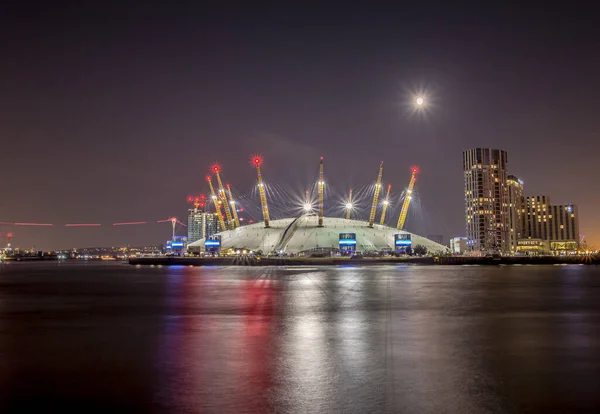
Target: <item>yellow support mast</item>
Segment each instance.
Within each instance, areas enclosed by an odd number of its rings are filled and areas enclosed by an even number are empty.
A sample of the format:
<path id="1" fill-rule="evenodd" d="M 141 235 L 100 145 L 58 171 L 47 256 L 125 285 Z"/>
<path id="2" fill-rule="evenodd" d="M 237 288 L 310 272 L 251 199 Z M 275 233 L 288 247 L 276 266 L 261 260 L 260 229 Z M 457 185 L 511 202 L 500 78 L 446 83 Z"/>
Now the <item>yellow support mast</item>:
<path id="1" fill-rule="evenodd" d="M 352 202 L 352 196 L 353 190 L 351 189 L 350 188 L 348 201 L 346 205 L 346 219 L 349 220 L 350 218 L 352 207 L 353 207 Z"/>
<path id="2" fill-rule="evenodd" d="M 219 186 L 218 190 L 219 196 L 222 201 L 227 219 L 227 223 L 230 229 L 235 229 L 235 224 L 233 220 L 229 204 L 225 190 L 220 177 L 220 170 L 218 165 L 213 166 L 213 170 L 217 178 L 217 181 Z"/>
<path id="3" fill-rule="evenodd" d="M 404 200 L 401 210 L 400 215 L 398 220 L 397 229 L 402 230 L 404 226 L 406 219 L 407 213 L 412 197 L 412 193 L 415 183 L 418 170 L 417 168 L 412 168 L 412 174 L 411 179 L 407 188 Z"/>
<path id="4" fill-rule="evenodd" d="M 221 228 L 221 232 L 227 230 L 223 217 L 220 206 L 218 198 L 214 190 L 210 176 L 207 176 L 207 180 L 209 184 L 211 195 L 212 200 L 215 207 L 216 214 L 218 215 L 219 223 Z"/>
<path id="5" fill-rule="evenodd" d="M 234 220 L 236 228 L 240 226 L 239 218 L 237 212 L 237 208 L 233 199 L 231 188 L 229 184 L 226 185 L 228 193 Z"/>
<path id="6" fill-rule="evenodd" d="M 318 227 L 323 227 L 324 207 L 324 178 L 323 161 L 323 157 L 321 157 L 320 162 L 319 178 L 318 187 L 318 199 L 319 204 L 318 209 L 319 207 L 318 220 Z"/>
<path id="7" fill-rule="evenodd" d="M 369 227 L 373 227 L 374 221 L 375 220 L 376 208 L 378 203 L 379 193 L 380 193 L 382 176 L 384 162 L 383 164 L 383 160 L 380 165 L 380 167 L 378 177 L 375 185 L 375 189 L 372 206 L 369 219 Z"/>
<path id="8" fill-rule="evenodd" d="M 270 220 L 269 213 L 264 185 L 262 178 L 260 167 L 262 160 L 260 157 L 254 157 L 253 163 L 257 170 L 258 184 L 261 203 L 263 216 L 264 220 L 265 228 L 270 228 L 269 222 Z"/>
<path id="9" fill-rule="evenodd" d="M 386 214 L 387 208 L 389 204 L 389 199 L 391 188 L 392 187 L 391 184 L 389 184 L 387 190 L 386 196 L 383 202 L 383 207 L 380 220 L 380 224 L 383 225 L 384 225 Z"/>

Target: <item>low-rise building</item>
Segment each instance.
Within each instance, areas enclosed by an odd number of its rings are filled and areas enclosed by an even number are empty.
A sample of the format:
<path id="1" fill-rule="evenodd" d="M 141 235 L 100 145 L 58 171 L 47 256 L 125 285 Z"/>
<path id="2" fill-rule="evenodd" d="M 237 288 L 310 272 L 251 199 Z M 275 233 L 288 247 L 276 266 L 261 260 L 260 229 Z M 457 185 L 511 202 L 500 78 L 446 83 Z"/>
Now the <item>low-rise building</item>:
<path id="1" fill-rule="evenodd" d="M 450 240 L 450 248 L 453 254 L 463 254 L 466 252 L 467 248 L 467 237 L 455 237 L 451 239 Z"/>

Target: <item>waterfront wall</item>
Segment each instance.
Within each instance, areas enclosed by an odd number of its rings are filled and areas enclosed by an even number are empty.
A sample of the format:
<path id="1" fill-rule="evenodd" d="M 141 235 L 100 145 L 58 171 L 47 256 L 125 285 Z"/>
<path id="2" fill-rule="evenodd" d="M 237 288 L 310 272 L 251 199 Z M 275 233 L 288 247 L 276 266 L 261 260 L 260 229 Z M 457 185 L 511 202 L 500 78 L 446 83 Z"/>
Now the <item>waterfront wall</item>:
<path id="1" fill-rule="evenodd" d="M 130 259 L 129 263 L 133 265 L 161 265 L 168 266 L 172 265 L 195 266 L 295 266 L 306 265 L 311 266 L 368 265 L 399 264 L 440 265 L 526 265 L 571 264 L 600 264 L 600 258 L 587 256 L 575 256 L 571 257 L 555 256 L 486 258 L 478 257 L 420 257 L 398 258 L 394 257 L 353 259 L 349 258 L 259 258 L 247 256 L 239 256 L 237 257 L 166 257 L 138 258 Z"/>

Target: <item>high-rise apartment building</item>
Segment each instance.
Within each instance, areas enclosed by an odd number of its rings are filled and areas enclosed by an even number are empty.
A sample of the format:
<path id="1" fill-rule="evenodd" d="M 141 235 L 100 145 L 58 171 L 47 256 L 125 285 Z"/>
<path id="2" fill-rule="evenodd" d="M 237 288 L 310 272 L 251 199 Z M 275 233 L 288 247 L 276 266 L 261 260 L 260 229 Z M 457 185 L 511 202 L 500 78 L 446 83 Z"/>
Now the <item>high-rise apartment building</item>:
<path id="1" fill-rule="evenodd" d="M 199 209 L 189 209 L 188 214 L 188 238 L 187 236 L 188 243 L 192 243 L 207 236 L 218 232 L 218 221 L 215 215 Z"/>
<path id="2" fill-rule="evenodd" d="M 522 217 L 523 211 L 523 181 L 512 175 L 507 175 L 508 201 L 508 232 L 510 253 L 515 253 L 517 250 L 518 240 L 522 238 L 523 232 L 523 221 Z"/>
<path id="3" fill-rule="evenodd" d="M 522 217 L 523 239 L 539 239 L 544 245 L 544 252 L 576 251 L 579 246 L 579 219 L 577 206 L 572 204 L 562 205 L 551 205 L 550 200 L 548 196 L 533 196 L 524 198 L 522 213 Z"/>
<path id="4" fill-rule="evenodd" d="M 463 152 L 463 161 L 466 225 L 466 230 L 468 241 L 468 250 L 472 252 L 478 252 L 482 254 L 491 253 L 505 253 L 510 252 L 509 229 L 507 170 L 507 153 L 502 150 L 486 148 L 475 148 Z"/>
<path id="5" fill-rule="evenodd" d="M 548 240 L 549 233 L 550 215 L 549 211 L 550 201 L 549 196 L 531 196 L 525 197 L 523 202 L 522 217 L 523 238 L 539 239 L 544 240 Z"/>

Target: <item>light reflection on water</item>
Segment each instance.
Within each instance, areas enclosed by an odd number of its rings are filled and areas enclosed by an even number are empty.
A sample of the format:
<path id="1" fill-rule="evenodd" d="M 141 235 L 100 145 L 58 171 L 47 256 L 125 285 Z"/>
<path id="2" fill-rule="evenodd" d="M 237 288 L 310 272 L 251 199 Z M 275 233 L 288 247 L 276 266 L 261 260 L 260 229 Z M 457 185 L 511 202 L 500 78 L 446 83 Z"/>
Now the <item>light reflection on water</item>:
<path id="1" fill-rule="evenodd" d="M 600 268 L 588 267 L 526 266 L 514 267 L 383 266 L 360 268 L 127 267 L 66 266 L 37 270 L 4 271 L 0 283 L 0 352 L 0 406 L 3 412 L 21 412 L 32 399 L 54 409 L 79 408 L 78 403 L 107 411 L 256 413 L 271 412 L 418 412 L 593 412 L 599 400 L 600 334 Z"/>

